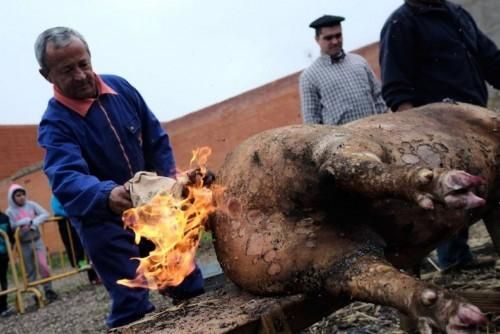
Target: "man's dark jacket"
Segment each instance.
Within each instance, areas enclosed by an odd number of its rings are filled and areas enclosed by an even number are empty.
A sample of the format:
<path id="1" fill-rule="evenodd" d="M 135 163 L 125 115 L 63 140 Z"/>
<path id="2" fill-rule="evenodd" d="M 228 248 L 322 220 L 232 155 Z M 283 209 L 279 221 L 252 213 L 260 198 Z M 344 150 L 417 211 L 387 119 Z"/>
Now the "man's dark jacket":
<path id="1" fill-rule="evenodd" d="M 416 106 L 439 101 L 447 98 L 482 106 L 486 105 L 488 96 L 485 80 L 496 88 L 500 88 L 500 52 L 494 43 L 480 31 L 470 14 L 461 7 L 446 1 L 442 5 L 436 6 L 410 4 L 419 1 L 409 1 L 400 7 L 389 17 L 382 30 L 380 44 L 380 61 L 383 85 L 383 96 L 388 106 L 395 110 L 402 103 L 409 102 Z"/>

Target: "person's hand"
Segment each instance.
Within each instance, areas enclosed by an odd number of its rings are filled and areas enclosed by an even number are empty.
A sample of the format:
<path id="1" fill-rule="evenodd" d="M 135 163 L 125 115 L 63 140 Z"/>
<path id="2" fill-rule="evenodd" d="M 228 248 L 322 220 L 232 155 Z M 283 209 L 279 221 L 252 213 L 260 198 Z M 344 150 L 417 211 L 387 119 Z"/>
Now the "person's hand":
<path id="1" fill-rule="evenodd" d="M 27 226 L 31 225 L 31 218 L 27 217 L 26 217 L 24 218 L 23 218 L 17 221 L 17 223 L 18 225 Z"/>
<path id="2" fill-rule="evenodd" d="M 124 186 L 118 186 L 113 188 L 109 195 L 108 202 L 109 207 L 112 212 L 118 215 L 120 215 L 126 210 L 133 207 L 132 203 L 131 198 L 129 193 Z"/>

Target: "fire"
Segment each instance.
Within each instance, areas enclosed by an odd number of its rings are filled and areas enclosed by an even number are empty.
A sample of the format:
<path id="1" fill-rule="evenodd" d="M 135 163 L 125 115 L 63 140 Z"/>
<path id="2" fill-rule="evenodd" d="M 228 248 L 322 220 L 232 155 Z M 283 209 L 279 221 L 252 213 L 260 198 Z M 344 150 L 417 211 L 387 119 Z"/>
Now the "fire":
<path id="1" fill-rule="evenodd" d="M 209 214 L 215 210 L 214 199 L 215 192 L 223 191 L 221 187 L 212 185 L 210 188 L 204 187 L 203 178 L 207 173 L 206 164 L 208 157 L 211 153 L 211 148 L 205 147 L 193 151 L 193 157 L 190 163 L 191 172 L 178 174 L 177 182 L 184 182 L 188 184 L 181 199 L 171 194 L 158 194 L 147 204 L 127 210 L 123 216 L 125 226 L 130 228 L 134 231 L 136 244 L 143 237 L 152 241 L 155 247 L 146 258 L 137 258 L 140 262 L 137 271 L 135 279 L 120 279 L 117 283 L 131 287 L 143 287 L 151 289 L 161 289 L 171 286 L 178 286 L 195 268 L 195 254 Z M 193 164 L 197 172 L 193 174 Z"/>

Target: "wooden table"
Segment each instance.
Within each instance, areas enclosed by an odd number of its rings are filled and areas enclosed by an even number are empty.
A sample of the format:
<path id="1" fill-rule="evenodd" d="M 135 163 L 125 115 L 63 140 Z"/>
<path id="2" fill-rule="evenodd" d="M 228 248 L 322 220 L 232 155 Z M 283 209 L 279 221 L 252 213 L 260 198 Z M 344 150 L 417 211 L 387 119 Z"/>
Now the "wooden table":
<path id="1" fill-rule="evenodd" d="M 224 286 L 192 299 L 185 303 L 157 312 L 129 325 L 111 330 L 110 333 L 130 334 L 135 333 L 173 333 L 178 334 L 211 333 L 232 333 L 236 334 L 259 333 L 263 334 L 280 333 L 295 333 L 309 326 L 343 306 L 347 305 L 347 298 L 334 300 L 329 300 L 325 297 L 318 297 L 310 300 L 302 295 L 297 295 L 285 297 L 257 297 L 241 290 L 228 281 Z"/>

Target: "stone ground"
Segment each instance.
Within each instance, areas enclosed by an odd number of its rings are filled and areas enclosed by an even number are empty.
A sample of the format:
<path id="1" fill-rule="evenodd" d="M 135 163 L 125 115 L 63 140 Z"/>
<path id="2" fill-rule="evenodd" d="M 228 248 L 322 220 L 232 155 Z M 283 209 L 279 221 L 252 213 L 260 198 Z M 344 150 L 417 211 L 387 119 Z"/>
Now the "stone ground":
<path id="1" fill-rule="evenodd" d="M 28 306 L 27 312 L 22 315 L 15 315 L 5 318 L 0 318 L 0 333 L 4 334 L 85 333 L 106 333 L 106 328 L 104 323 L 109 305 L 108 295 L 102 285 L 89 285 L 85 272 L 74 276 L 54 282 L 54 288 L 59 294 L 60 298 L 56 301 L 39 309 L 35 305 L 32 295 L 27 294 L 24 298 Z M 351 334 L 362 334 L 377 333 L 400 334 L 404 332 L 399 329 L 399 322 L 397 313 L 391 308 L 377 306 L 370 304 L 356 302 L 349 305 L 303 331 L 302 334 L 324 334 L 328 333 Z M 456 289 L 482 290 L 487 289 L 500 291 L 500 282 L 498 278 L 499 268 L 493 268 L 465 271 L 455 274 L 440 275 L 429 266 L 426 278 L 441 285 Z M 491 244 L 482 224 L 478 224 L 473 227 L 470 243 L 475 253 L 481 256 L 493 254 Z M 500 314 L 488 314 L 491 321 L 488 328 L 483 329 L 482 333 L 493 333 L 500 332 Z M 164 298 L 155 292 L 151 292 L 152 300 L 159 311 L 172 306 L 169 300 Z"/>

